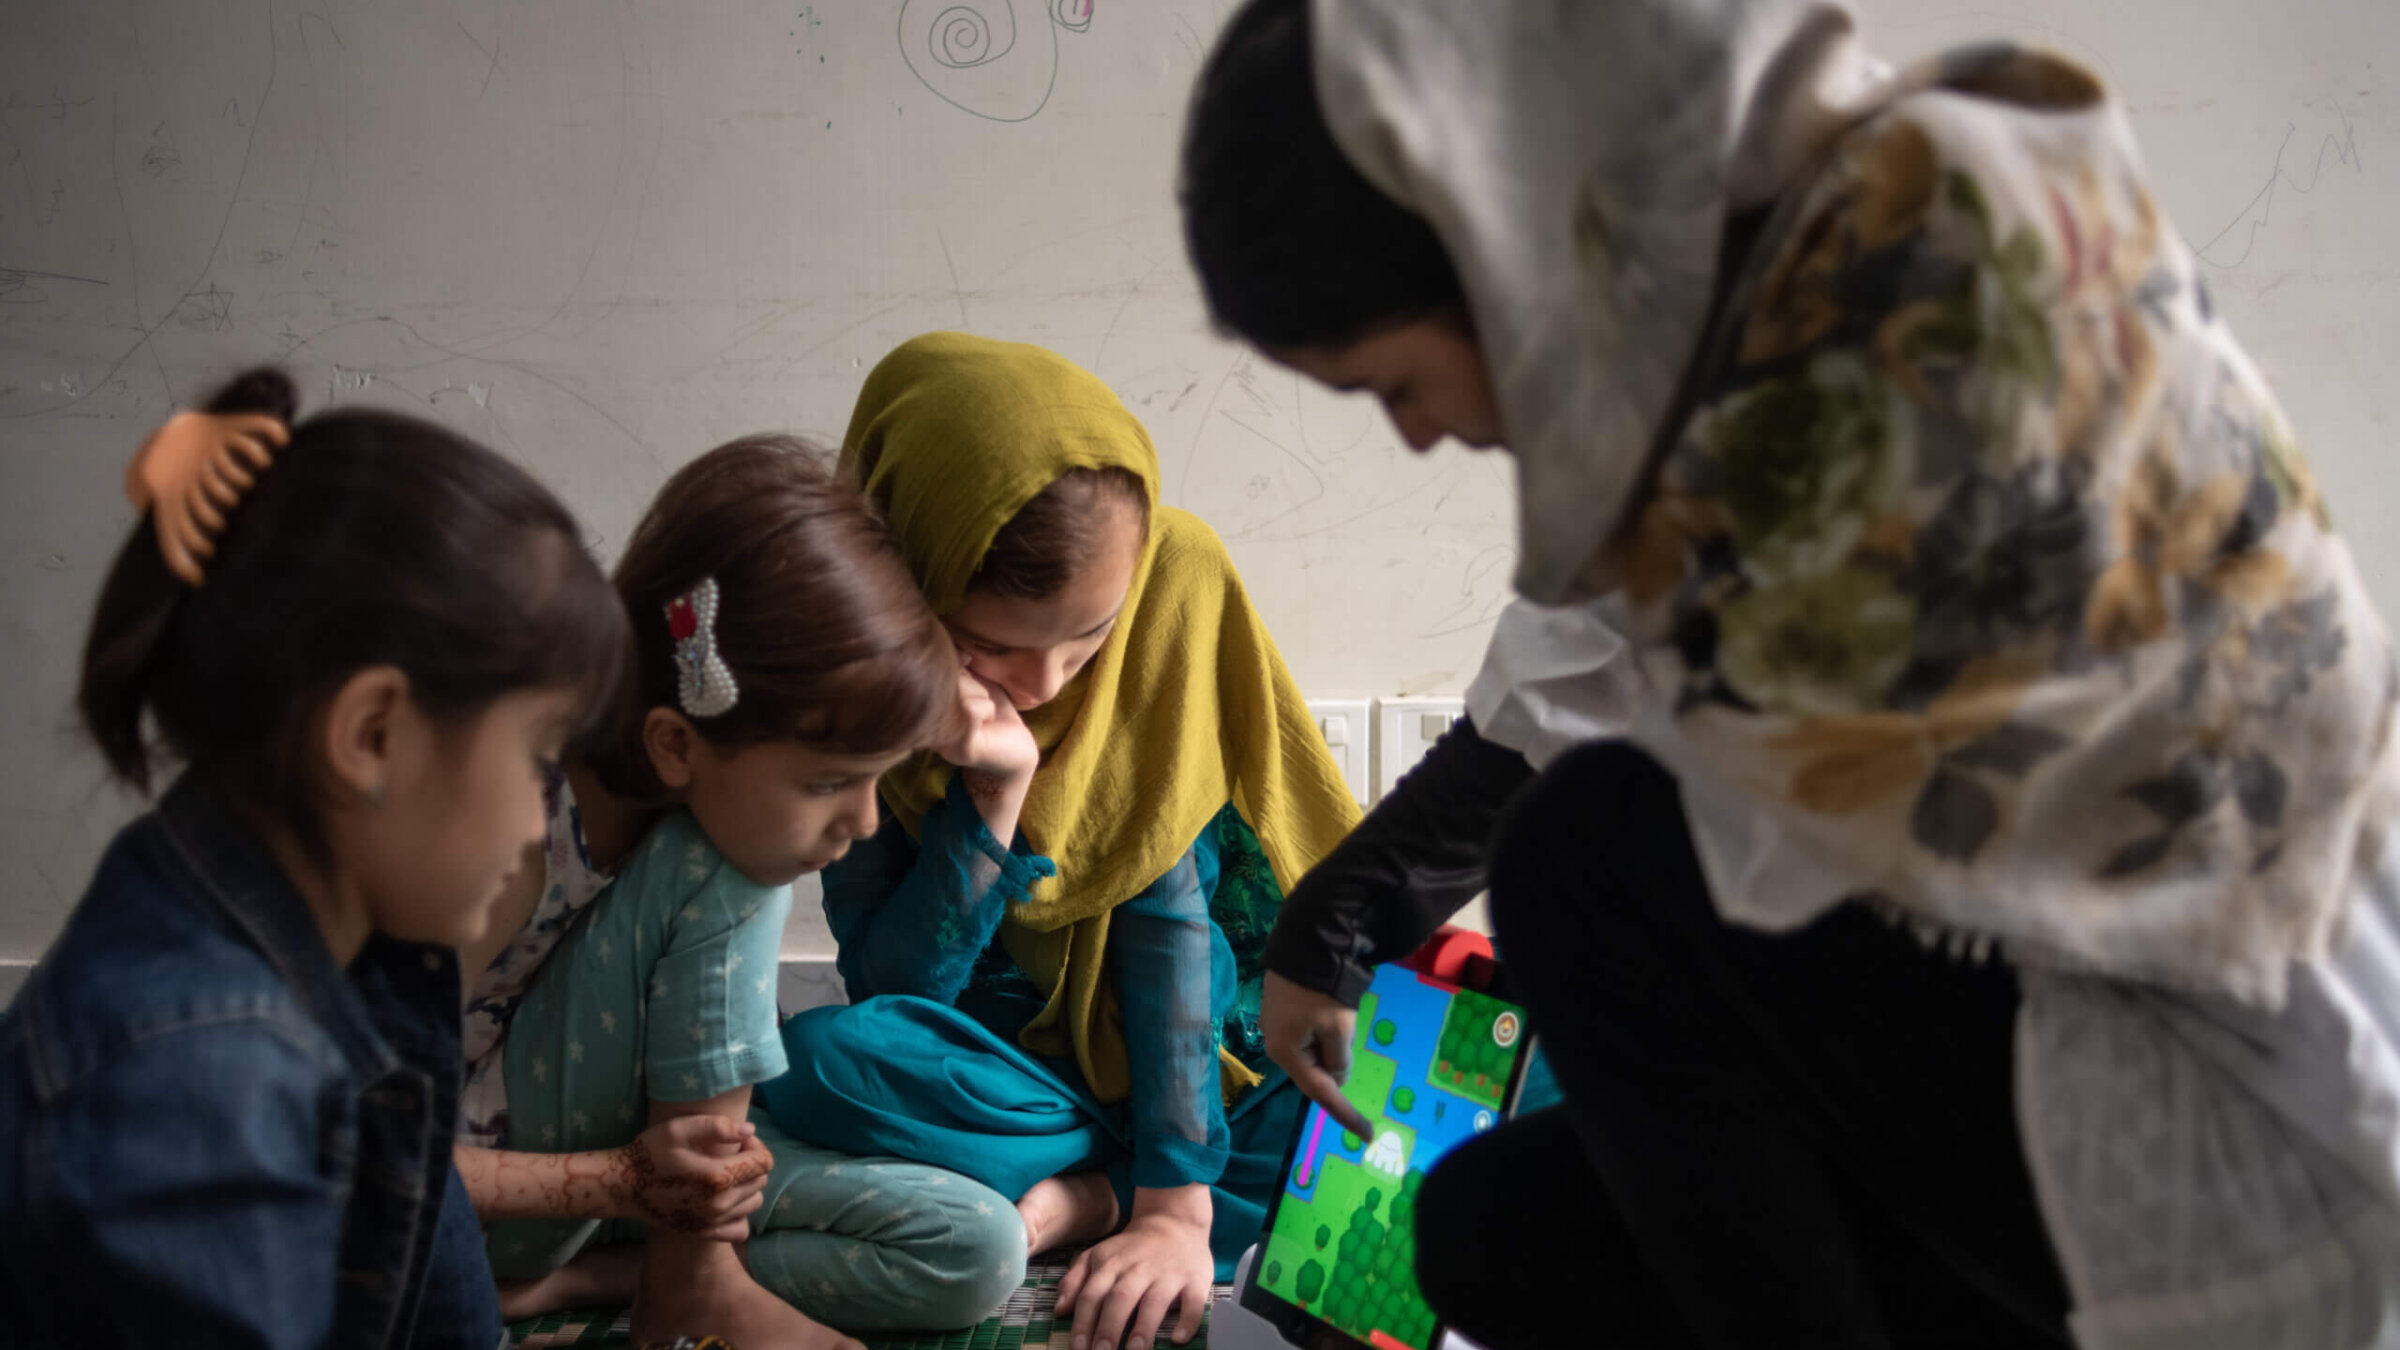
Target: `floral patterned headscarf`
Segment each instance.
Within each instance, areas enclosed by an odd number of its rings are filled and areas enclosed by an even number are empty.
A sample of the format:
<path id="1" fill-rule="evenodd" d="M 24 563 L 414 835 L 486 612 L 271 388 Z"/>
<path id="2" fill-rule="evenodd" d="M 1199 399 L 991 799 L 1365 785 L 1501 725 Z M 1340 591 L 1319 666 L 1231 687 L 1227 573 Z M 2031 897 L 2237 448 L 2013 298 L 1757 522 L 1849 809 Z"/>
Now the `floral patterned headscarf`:
<path id="1" fill-rule="evenodd" d="M 1860 897 L 1942 939 L 2035 963 L 2281 1004 L 2291 963 L 2325 957 L 2361 893 L 2389 880 L 2400 771 L 2391 718 L 2399 685 L 2390 642 L 2271 394 L 2214 308 L 2189 250 L 2155 205 L 2126 120 L 2085 71 L 2001 46 L 1964 51 L 1893 78 L 1853 48 L 1843 11 L 1819 0 L 1629 0 L 1592 6 L 1516 0 L 1315 0 L 1317 82 L 1335 138 L 1369 178 L 1428 217 L 1459 267 L 1520 474 L 1524 593 L 1554 602 L 1594 583 L 1627 650 L 1590 675 L 1546 669 L 1549 686 L 1633 682 L 1606 699 L 1631 737 L 1676 772 L 1718 908 L 1730 919 L 1780 931 Z M 1716 278 L 1724 220 L 1762 207 L 1755 240 Z"/>
<path id="2" fill-rule="evenodd" d="M 1656 429 L 1702 334 L 1728 212 L 1763 203 L 1879 96 L 1890 76 L 1857 46 L 1847 9 L 1829 0 L 1611 0 L 1607 3 L 1531 3 L 1527 0 L 1316 0 L 1311 15 L 1318 90 L 1334 139 L 1367 179 L 1432 224 L 1461 276 L 1516 460 L 1521 524 L 1517 590 L 1543 604 L 1564 599 L 1637 492 Z"/>

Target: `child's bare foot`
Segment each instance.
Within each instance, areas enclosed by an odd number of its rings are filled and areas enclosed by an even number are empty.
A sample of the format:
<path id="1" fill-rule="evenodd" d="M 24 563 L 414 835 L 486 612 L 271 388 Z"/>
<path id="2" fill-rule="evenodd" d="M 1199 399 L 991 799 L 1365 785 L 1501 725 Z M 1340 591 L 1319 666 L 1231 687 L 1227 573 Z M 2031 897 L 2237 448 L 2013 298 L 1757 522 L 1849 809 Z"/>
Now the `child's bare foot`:
<path id="1" fill-rule="evenodd" d="M 1115 1191 L 1104 1172 L 1090 1171 L 1050 1177 L 1034 1185 L 1016 1205 L 1027 1228 L 1029 1258 L 1060 1247 L 1095 1242 L 1112 1234 L 1119 1225 L 1120 1211 Z"/>
<path id="2" fill-rule="evenodd" d="M 742 1350 L 866 1350 L 862 1343 L 816 1323 L 756 1283 L 744 1267 L 740 1251 L 732 1244 L 653 1232 L 632 1310 L 631 1341 L 638 1346 L 685 1337 L 717 1336 Z"/>
<path id="3" fill-rule="evenodd" d="M 512 1322 L 567 1309 L 618 1307 L 634 1302 L 645 1253 L 640 1245 L 621 1245 L 587 1249 L 561 1268 L 539 1279 L 498 1285 L 499 1300 L 502 1319 Z"/>

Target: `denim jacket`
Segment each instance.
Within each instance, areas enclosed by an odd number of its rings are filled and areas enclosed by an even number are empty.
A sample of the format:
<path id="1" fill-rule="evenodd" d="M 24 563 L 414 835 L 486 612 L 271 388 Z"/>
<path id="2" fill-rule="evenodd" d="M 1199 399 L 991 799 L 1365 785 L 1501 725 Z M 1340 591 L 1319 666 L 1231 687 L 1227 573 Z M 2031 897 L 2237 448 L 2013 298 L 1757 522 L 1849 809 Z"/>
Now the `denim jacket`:
<path id="1" fill-rule="evenodd" d="M 202 789 L 186 782 L 117 837 L 57 944 L 36 969 L 0 1029 L 0 1345 L 494 1349 L 504 1336 L 478 1228 L 450 1158 L 459 1078 L 459 978 L 455 953 L 374 938 L 347 971 L 337 967 L 302 899 L 263 847 Z"/>

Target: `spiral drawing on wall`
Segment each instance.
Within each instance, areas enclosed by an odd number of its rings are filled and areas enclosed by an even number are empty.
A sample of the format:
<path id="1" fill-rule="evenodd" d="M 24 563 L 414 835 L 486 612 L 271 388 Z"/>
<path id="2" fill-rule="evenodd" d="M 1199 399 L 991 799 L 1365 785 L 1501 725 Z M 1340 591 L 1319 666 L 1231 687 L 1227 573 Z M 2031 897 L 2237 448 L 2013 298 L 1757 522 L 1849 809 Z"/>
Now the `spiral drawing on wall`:
<path id="1" fill-rule="evenodd" d="M 909 69 L 929 91 L 968 114 L 995 121 L 1016 122 L 1029 120 L 1044 108 L 1057 80 L 1059 30 L 1080 33 L 1090 29 L 1094 0 L 904 0 L 899 17 L 899 44 Z M 1033 17 L 1020 21 L 1020 8 Z"/>

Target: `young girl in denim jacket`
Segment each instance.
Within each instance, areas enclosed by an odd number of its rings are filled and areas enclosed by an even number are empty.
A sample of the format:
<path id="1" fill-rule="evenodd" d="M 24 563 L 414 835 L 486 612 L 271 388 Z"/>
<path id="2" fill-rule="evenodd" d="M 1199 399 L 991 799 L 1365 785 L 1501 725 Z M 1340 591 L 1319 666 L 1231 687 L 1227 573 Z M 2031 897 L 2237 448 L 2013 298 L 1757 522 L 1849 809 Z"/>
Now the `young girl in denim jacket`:
<path id="1" fill-rule="evenodd" d="M 37 1345 L 492 1348 L 502 1336 L 489 1273 L 450 1156 L 460 1072 L 458 945 L 479 938 L 506 879 L 543 827 L 542 777 L 618 673 L 625 621 L 566 509 L 522 471 L 444 429 L 387 413 L 339 410 L 292 424 L 296 394 L 285 376 L 259 371 L 159 431 L 128 477 L 142 519 L 106 578 L 86 650 L 80 694 L 83 721 L 119 780 L 147 791 L 170 762 L 182 768 L 153 809 L 118 835 L 60 937 L 13 1004 L 0 1043 L 0 1340 Z"/>

